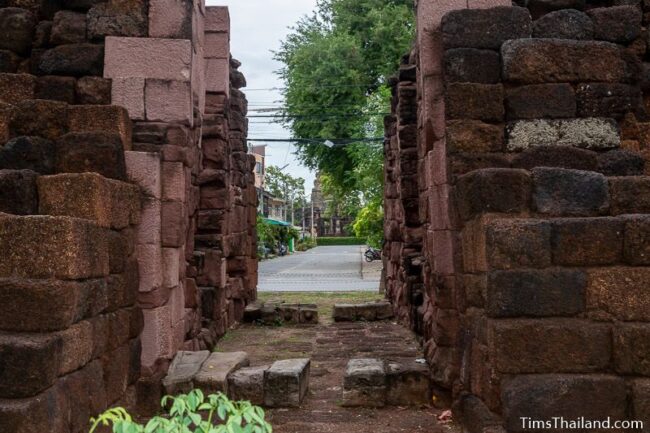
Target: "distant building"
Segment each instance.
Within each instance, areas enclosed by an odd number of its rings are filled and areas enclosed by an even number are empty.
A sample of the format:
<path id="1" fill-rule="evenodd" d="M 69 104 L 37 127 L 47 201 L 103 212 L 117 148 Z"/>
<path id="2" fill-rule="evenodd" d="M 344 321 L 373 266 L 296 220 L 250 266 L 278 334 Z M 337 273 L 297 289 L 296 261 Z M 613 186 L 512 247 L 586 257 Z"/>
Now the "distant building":
<path id="1" fill-rule="evenodd" d="M 256 163 L 254 169 L 255 181 L 255 185 L 258 197 L 258 213 L 264 217 L 280 221 L 284 221 L 283 211 L 285 207 L 285 201 L 279 198 L 275 197 L 269 192 L 265 190 L 265 172 L 266 168 L 265 161 L 265 152 L 266 146 L 253 146 L 250 151 L 254 155 Z"/>
<path id="2" fill-rule="evenodd" d="M 337 209 L 329 209 L 331 202 L 324 194 L 321 188 L 320 176 L 317 175 L 312 191 L 311 198 L 313 205 L 313 225 L 316 235 L 322 237 L 348 236 L 349 234 L 346 228 L 352 221 L 352 218 L 339 216 Z"/>

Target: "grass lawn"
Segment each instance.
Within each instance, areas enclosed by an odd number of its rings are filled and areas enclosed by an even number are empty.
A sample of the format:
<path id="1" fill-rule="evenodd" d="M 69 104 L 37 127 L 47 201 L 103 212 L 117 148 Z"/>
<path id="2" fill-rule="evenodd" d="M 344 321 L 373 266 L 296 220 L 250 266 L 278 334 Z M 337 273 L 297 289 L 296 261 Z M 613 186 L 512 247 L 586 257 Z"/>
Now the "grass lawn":
<path id="1" fill-rule="evenodd" d="M 335 304 L 346 303 L 360 303 L 374 301 L 383 299 L 383 295 L 376 292 L 366 291 L 364 292 L 258 292 L 258 298 L 259 302 L 279 302 L 309 304 L 315 304 L 318 306 L 319 318 L 319 323 L 331 323 L 333 307 Z"/>

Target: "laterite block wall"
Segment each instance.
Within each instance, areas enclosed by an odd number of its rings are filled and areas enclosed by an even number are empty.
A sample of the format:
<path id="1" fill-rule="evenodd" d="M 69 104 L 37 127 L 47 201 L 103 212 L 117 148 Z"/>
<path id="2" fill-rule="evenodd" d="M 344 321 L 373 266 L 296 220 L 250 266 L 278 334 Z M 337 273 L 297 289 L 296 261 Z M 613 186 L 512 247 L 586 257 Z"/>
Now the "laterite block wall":
<path id="1" fill-rule="evenodd" d="M 387 164 L 387 200 L 393 200 L 397 184 L 401 200 L 387 215 L 386 229 L 389 294 L 400 317 L 422 335 L 439 397 L 451 399 L 468 432 L 480 432 L 486 428 L 525 431 L 521 417 L 547 421 L 554 417 L 598 419 L 640 419 L 648 423 L 650 411 L 650 339 L 647 240 L 650 235 L 650 180 L 647 176 L 649 119 L 644 94 L 647 53 L 644 11 L 641 5 L 567 3 L 562 10 L 547 2 L 535 1 L 525 7 L 463 4 L 442 6 L 418 3 L 418 44 L 395 82 L 394 115 L 387 130 L 389 161 L 418 161 L 419 197 L 418 219 L 405 200 L 414 196 L 403 173 L 396 182 Z M 404 91 L 417 83 L 418 134 L 404 134 L 400 126 L 410 124 L 415 98 Z M 411 249 L 405 235 L 422 226 L 422 250 Z"/>

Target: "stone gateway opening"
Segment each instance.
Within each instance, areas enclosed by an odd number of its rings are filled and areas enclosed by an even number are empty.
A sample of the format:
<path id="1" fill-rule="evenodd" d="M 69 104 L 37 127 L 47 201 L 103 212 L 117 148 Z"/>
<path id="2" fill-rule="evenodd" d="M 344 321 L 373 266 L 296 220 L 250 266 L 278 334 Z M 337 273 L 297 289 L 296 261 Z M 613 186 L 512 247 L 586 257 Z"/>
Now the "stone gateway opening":
<path id="1" fill-rule="evenodd" d="M 451 1 L 417 0 L 417 37 L 392 82 L 392 114 L 385 119 L 383 299 L 375 293 L 315 294 L 310 297 L 258 293 L 256 160 L 248 144 L 246 81 L 230 51 L 230 16 L 227 7 L 206 6 L 204 0 L 0 1 L 0 433 L 87 433 L 90 418 L 118 405 L 145 419 L 159 413 L 161 397 L 201 389 L 266 407 L 273 429 L 279 433 L 338 432 L 522 432 L 553 420 L 636 421 L 650 429 L 650 147 L 648 23 L 649 4 L 638 1 Z M 334 268 L 324 286 L 340 284 Z"/>

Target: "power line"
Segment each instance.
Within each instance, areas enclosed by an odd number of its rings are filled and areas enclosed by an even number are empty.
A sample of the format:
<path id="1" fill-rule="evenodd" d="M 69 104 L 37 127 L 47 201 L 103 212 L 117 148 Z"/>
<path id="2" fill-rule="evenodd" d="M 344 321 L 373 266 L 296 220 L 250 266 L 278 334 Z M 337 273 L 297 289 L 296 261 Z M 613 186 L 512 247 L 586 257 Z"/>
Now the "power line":
<path id="1" fill-rule="evenodd" d="M 303 87 L 310 88 L 356 88 L 360 87 L 364 88 L 374 86 L 381 85 L 381 83 L 372 82 L 374 83 L 362 84 L 348 84 L 342 85 L 344 84 L 330 85 L 308 85 Z M 252 89 L 244 88 L 242 90 L 244 93 L 252 91 L 268 91 L 287 90 L 289 87 L 273 87 L 269 88 L 250 88 Z"/>
<path id="2" fill-rule="evenodd" d="M 262 138 L 248 138 L 247 141 L 252 142 L 282 142 L 293 143 L 316 144 L 321 144 L 327 141 L 329 141 L 335 144 L 347 144 L 359 142 L 383 142 L 385 138 L 384 137 L 378 138 L 361 138 L 339 139 L 330 139 L 318 138 L 304 139 L 281 138 L 283 139 L 275 138 L 270 138 L 266 139 Z"/>

